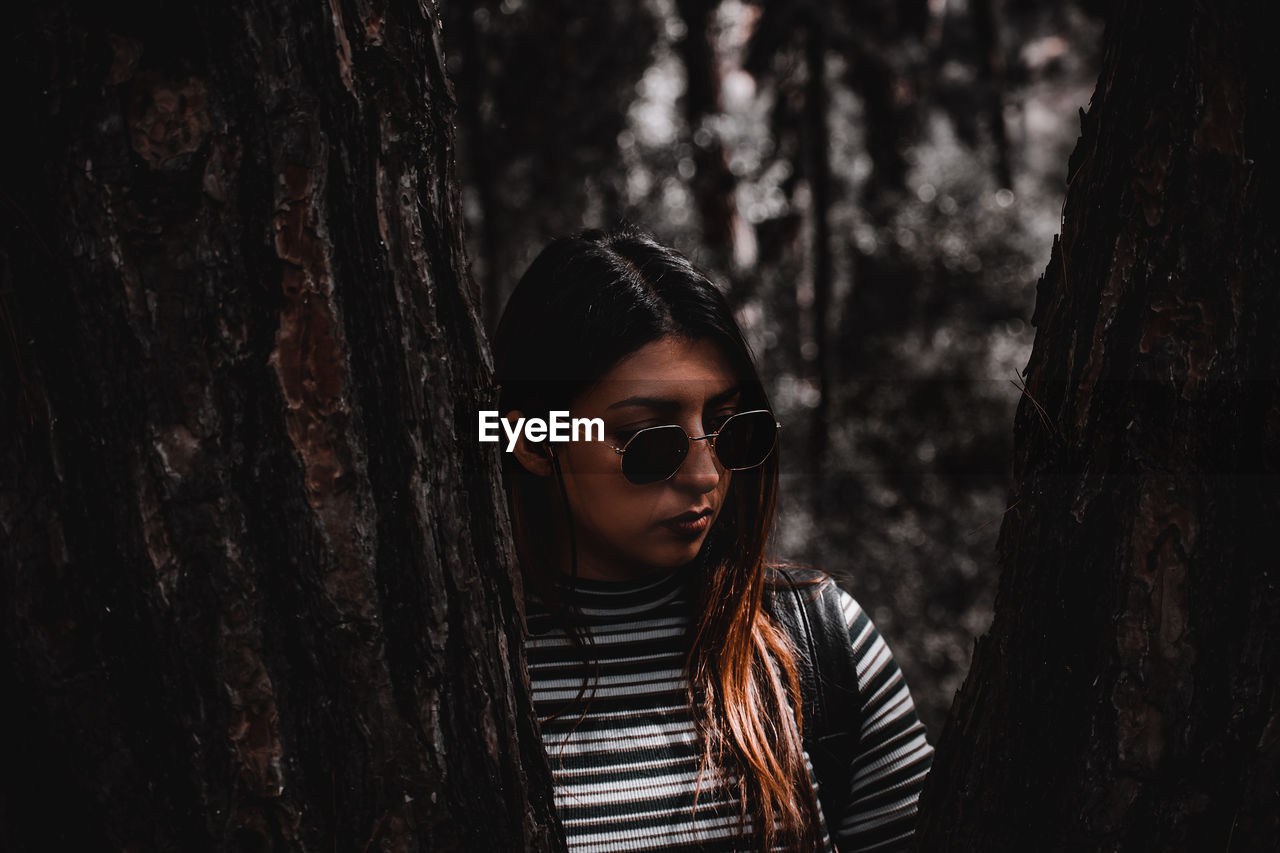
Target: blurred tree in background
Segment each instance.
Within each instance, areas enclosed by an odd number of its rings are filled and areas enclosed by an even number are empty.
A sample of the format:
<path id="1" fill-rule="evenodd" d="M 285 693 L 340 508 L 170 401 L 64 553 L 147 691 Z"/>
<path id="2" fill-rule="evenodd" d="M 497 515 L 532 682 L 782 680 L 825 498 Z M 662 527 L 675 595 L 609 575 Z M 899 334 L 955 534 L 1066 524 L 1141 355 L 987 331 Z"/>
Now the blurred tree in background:
<path id="1" fill-rule="evenodd" d="M 935 736 L 968 666 L 973 639 L 989 625 L 996 573 L 994 547 L 1009 489 L 1016 383 L 1030 351 L 1034 285 L 1059 226 L 1069 152 L 1096 79 L 1102 3 L 1023 0 L 863 0 L 853 3 L 782 0 L 611 0 L 587 5 L 558 0 L 444 3 L 445 43 L 459 104 L 459 161 L 471 259 L 490 327 L 523 269 L 550 238 L 628 218 L 681 249 L 724 286 L 757 353 L 783 429 L 784 500 L 777 554 L 830 570 L 866 607 L 901 659 L 925 721 Z"/>

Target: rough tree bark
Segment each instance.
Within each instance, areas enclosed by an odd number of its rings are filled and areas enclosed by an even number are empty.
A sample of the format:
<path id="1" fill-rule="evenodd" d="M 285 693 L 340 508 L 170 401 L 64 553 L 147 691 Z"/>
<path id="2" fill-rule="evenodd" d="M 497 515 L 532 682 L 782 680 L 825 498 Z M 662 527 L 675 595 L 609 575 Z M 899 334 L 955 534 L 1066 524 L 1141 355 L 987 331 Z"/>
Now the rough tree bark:
<path id="1" fill-rule="evenodd" d="M 1104 67 L 1074 155 L 1061 238 L 1040 283 L 1034 319 L 1038 329 L 1016 425 L 1015 505 L 1006 516 L 998 549 L 1003 572 L 993 628 L 981 642 L 942 739 L 923 803 L 919 850 L 1271 850 L 1280 832 L 1280 663 L 1275 531 L 1280 521 L 1280 318 L 1276 104 L 1271 43 L 1259 3 L 1131 0 L 1120 5 L 1109 27 Z"/>
<path id="2" fill-rule="evenodd" d="M 732 250 L 738 214 L 735 197 L 736 178 L 729 167 L 728 154 L 721 139 L 703 126 L 707 117 L 722 111 L 721 71 L 712 33 L 718 0 L 676 0 L 676 10 L 686 26 L 686 32 L 679 42 L 679 49 L 686 75 L 686 87 L 682 102 L 685 123 L 692 138 L 695 172 L 690 184 L 699 210 L 704 243 L 710 248 L 723 253 Z M 705 142 L 699 142 L 699 129 L 708 135 Z"/>
<path id="3" fill-rule="evenodd" d="M 194 4 L 36 4 L 10 14 L 6 110 L 15 133 L 3 171 L 0 519 L 7 711 L 0 846 L 7 850 L 535 850 L 562 846 L 551 816 L 550 785 L 523 679 L 516 576 L 494 452 L 474 440 L 475 411 L 493 399 L 487 352 L 468 285 L 453 164 L 453 97 L 443 71 L 439 24 L 432 5 L 383 0 L 202 0 Z"/>

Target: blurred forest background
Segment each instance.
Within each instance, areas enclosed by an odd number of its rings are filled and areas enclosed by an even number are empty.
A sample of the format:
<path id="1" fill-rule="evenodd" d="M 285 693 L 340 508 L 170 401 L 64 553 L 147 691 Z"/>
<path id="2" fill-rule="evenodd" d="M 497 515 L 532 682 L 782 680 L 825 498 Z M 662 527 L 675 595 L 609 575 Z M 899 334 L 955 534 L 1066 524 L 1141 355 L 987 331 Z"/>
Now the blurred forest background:
<path id="1" fill-rule="evenodd" d="M 575 230 L 630 220 L 679 248 L 723 286 L 757 355 L 780 421 L 784 503 L 775 540 L 777 556 L 824 568 L 862 602 L 894 649 L 934 741 L 968 667 L 974 639 L 989 625 L 997 577 L 994 550 L 1011 474 L 1013 416 L 1034 330 L 1029 324 L 1036 285 L 1059 227 L 1068 158 L 1095 84 L 1106 6 L 1099 0 L 859 0 L 852 2 L 705 0 L 503 0 L 441 4 L 450 72 L 459 101 L 458 153 L 470 255 L 489 330 L 519 276 L 546 241 Z"/>

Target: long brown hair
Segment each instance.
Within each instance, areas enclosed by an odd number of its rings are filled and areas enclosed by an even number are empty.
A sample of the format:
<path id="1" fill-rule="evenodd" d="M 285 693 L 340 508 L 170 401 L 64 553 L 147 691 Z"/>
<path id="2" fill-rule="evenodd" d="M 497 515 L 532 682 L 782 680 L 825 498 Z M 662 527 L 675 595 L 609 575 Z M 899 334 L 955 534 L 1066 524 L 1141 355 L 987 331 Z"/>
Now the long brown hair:
<path id="1" fill-rule="evenodd" d="M 818 847 L 822 832 L 804 758 L 802 705 L 795 653 L 784 631 L 769 617 L 762 603 L 768 579 L 765 553 L 776 510 L 778 455 L 775 451 L 762 467 L 734 472 L 724 510 L 709 533 L 693 569 L 697 605 L 685 664 L 690 702 L 698 728 L 702 757 L 699 788 L 710 771 L 739 779 L 741 820 L 750 819 L 760 849 Z M 723 296 L 683 255 L 630 228 L 611 233 L 589 231 L 553 242 L 533 261 L 508 302 L 494 340 L 500 411 L 519 409 L 529 418 L 569 408 L 573 399 L 627 354 L 665 336 L 716 342 L 735 369 L 746 409 L 770 407 L 749 350 Z M 571 630 L 572 615 L 556 594 L 555 550 L 547 531 L 566 523 L 576 575 L 572 517 L 546 490 L 556 487 L 526 471 L 507 454 L 505 469 L 518 553 L 527 588 L 558 612 Z"/>

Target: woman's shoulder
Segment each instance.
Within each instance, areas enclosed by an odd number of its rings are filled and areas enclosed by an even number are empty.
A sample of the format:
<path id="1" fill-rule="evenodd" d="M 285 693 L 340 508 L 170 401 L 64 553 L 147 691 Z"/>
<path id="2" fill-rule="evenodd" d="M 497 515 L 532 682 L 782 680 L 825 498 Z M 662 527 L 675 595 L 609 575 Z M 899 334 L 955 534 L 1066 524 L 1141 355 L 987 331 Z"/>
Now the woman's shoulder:
<path id="1" fill-rule="evenodd" d="M 840 586 L 829 573 L 813 567 L 793 564 L 773 564 L 766 567 L 766 578 L 774 599 L 783 595 L 797 599 L 797 603 L 808 603 L 807 611 L 825 612 L 833 616 L 838 610 L 846 627 L 850 627 L 866 615 L 854 596 Z"/>
<path id="2" fill-rule="evenodd" d="M 817 583 L 831 582 L 831 576 L 826 572 L 808 565 L 789 563 L 768 563 L 765 567 L 765 576 L 767 580 L 776 585 L 787 584 L 794 584 L 807 585 Z"/>
<path id="3" fill-rule="evenodd" d="M 772 563 L 765 566 L 765 576 L 767 585 L 776 591 L 793 589 L 826 594 L 838 589 L 832 576 L 825 571 L 805 565 L 786 563 Z"/>

